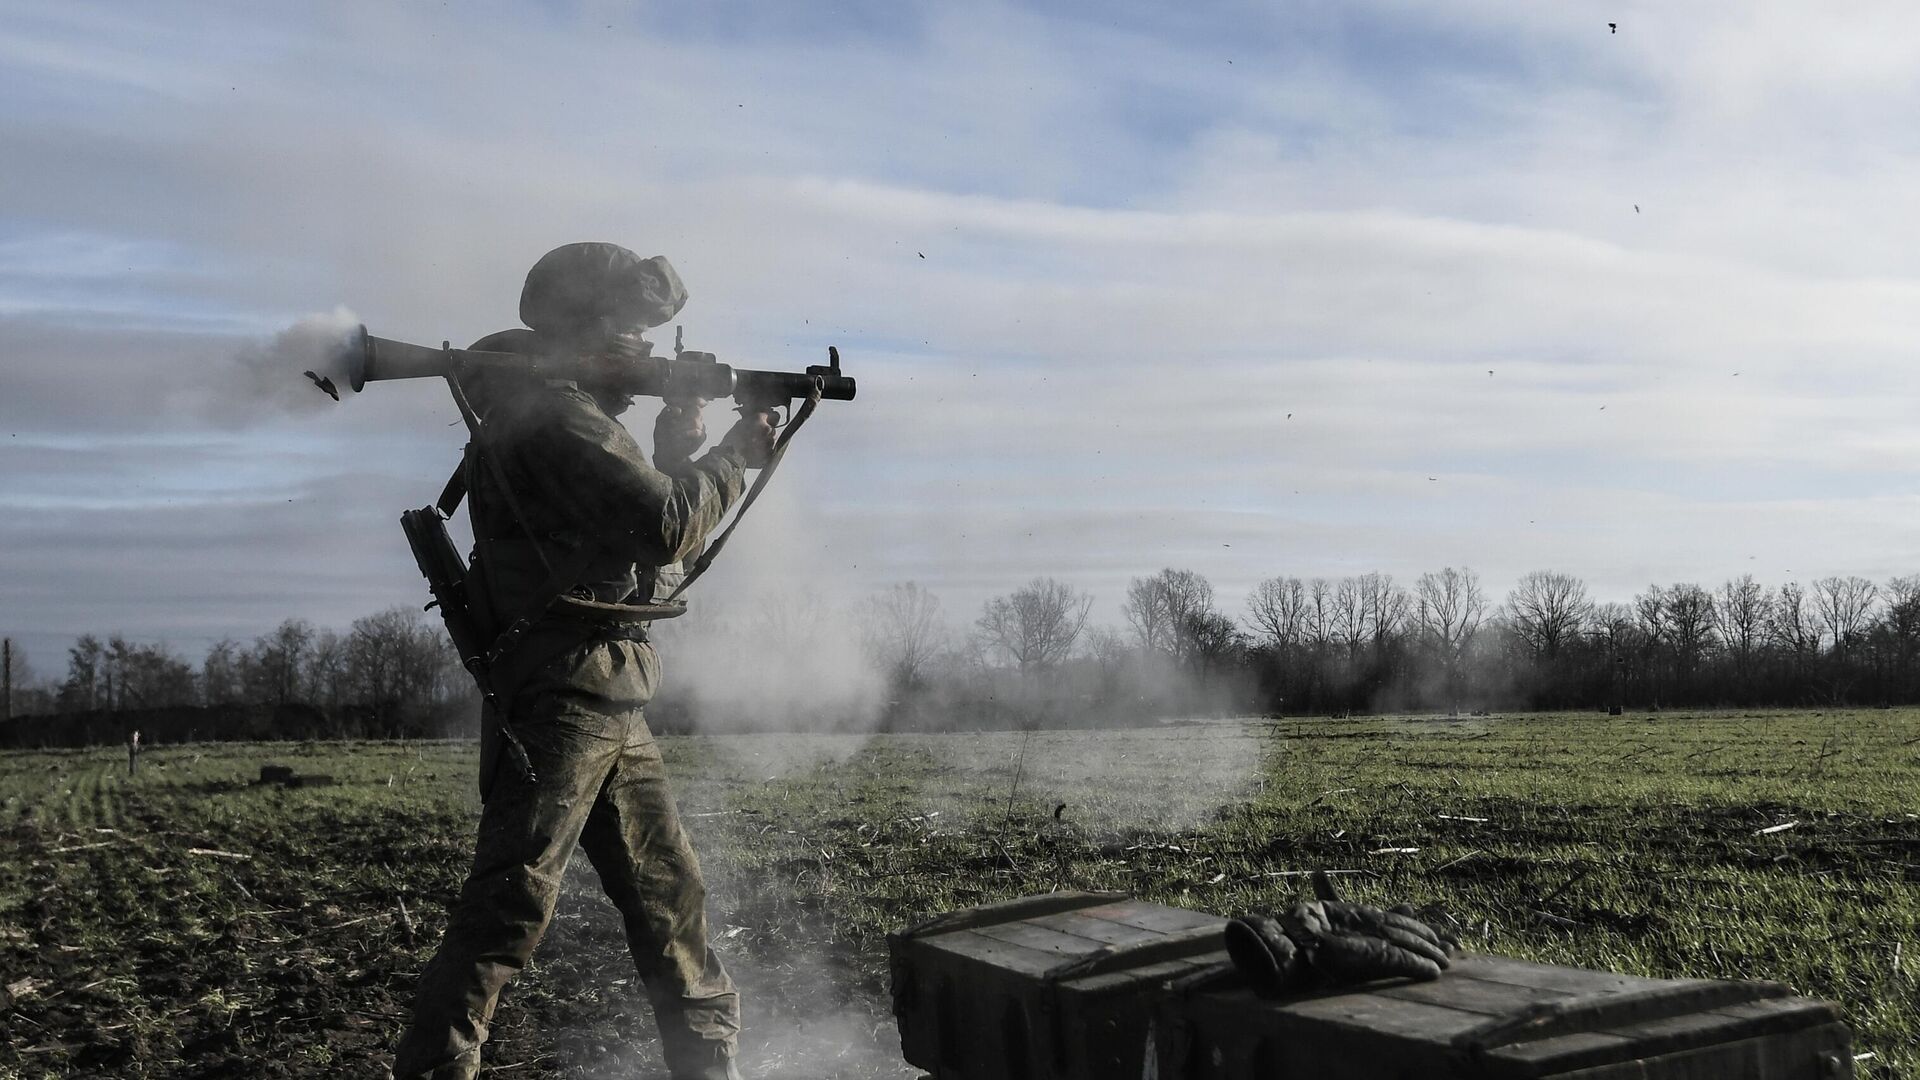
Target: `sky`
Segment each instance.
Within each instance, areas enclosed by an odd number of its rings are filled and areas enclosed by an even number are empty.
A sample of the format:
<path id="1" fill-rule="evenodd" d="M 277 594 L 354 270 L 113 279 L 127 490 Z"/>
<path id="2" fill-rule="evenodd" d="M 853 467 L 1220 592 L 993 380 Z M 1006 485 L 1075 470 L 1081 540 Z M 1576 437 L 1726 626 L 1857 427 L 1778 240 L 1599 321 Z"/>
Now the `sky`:
<path id="1" fill-rule="evenodd" d="M 383 337 L 462 344 L 512 324 L 526 268 L 557 244 L 598 239 L 669 257 L 687 283 L 686 342 L 743 367 L 798 369 L 839 346 L 859 400 L 825 403 L 706 587 L 718 602 L 775 588 L 847 600 L 907 579 L 935 590 L 954 624 L 1038 574 L 1091 592 L 1096 622 L 1117 623 L 1127 580 L 1170 565 L 1203 572 L 1230 613 L 1261 578 L 1475 568 L 1495 598 L 1532 569 L 1577 574 L 1598 598 L 1623 600 L 1652 583 L 1920 573 L 1919 421 L 1908 353 L 1920 338 L 1919 8 L 1862 2 L 1842 20 L 1815 5 L 1530 2 L 612 4 L 0 4 L 0 625 L 45 672 L 83 631 L 165 641 L 192 659 L 220 637 L 250 638 L 291 615 L 328 627 L 425 594 L 397 526 L 398 512 L 433 500 L 464 439 L 440 386 L 384 383 L 342 403 L 235 362 L 302 316 L 345 309 Z"/>

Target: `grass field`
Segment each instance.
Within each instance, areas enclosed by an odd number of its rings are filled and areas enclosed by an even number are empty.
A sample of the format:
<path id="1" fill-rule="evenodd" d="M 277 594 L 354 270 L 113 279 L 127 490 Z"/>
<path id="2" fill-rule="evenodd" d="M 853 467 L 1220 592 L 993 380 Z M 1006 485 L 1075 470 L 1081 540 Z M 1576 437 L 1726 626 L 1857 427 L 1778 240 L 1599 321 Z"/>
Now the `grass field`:
<path id="1" fill-rule="evenodd" d="M 663 740 L 710 880 L 715 935 L 747 998 L 746 1075 L 905 1077 L 886 1004 L 884 933 L 935 911 L 1059 887 L 1127 890 L 1148 899 L 1224 913 L 1281 906 L 1307 891 L 1303 870 L 1329 868 L 1353 899 L 1444 903 L 1476 950 L 1653 975 L 1769 978 L 1841 1003 L 1857 1034 L 1863 1076 L 1920 1077 L 1920 816 L 1920 711 L 1197 722 L 1126 731 L 877 736 L 746 736 Z M 120 750 L 0 754 L 0 1076 L 374 1076 L 465 869 L 477 807 L 470 744 L 193 745 L 150 750 L 131 779 Z M 488 1059 L 500 1077 L 615 1076 L 654 1064 L 645 1004 L 624 960 L 618 922 L 580 859 L 541 954 L 504 997 Z M 335 776 L 338 786 L 290 789 L 249 784 L 264 762 Z"/>

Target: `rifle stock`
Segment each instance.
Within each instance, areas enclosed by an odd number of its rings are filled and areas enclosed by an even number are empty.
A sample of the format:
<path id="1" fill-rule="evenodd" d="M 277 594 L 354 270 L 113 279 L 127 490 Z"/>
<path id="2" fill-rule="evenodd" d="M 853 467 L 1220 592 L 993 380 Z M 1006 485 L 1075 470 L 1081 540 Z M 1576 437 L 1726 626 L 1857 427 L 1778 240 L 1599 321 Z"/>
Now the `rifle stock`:
<path id="1" fill-rule="evenodd" d="M 523 744 L 513 730 L 495 694 L 491 677 L 491 650 L 498 636 L 473 615 L 467 590 L 467 569 L 445 528 L 445 518 L 434 505 L 401 513 L 401 524 L 419 568 L 435 601 L 427 606 L 437 607 L 463 667 L 469 672 L 482 696 L 484 723 L 489 716 L 505 740 L 508 750 L 530 782 L 538 782 Z"/>
<path id="2" fill-rule="evenodd" d="M 453 544 L 439 511 L 434 506 L 402 512 L 401 523 L 414 557 L 434 599 L 430 607 L 437 607 L 462 664 L 471 672 L 485 668 L 490 636 L 479 626 L 471 611 L 466 588 L 466 567 Z"/>

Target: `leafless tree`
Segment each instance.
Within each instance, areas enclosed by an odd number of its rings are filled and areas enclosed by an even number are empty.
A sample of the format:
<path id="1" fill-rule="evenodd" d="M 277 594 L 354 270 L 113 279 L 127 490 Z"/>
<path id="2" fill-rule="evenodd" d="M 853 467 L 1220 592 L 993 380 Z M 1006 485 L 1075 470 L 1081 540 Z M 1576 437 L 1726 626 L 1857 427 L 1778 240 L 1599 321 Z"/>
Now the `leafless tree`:
<path id="1" fill-rule="evenodd" d="M 120 634 L 109 636 L 105 646 L 104 661 L 104 686 L 105 694 L 104 707 L 109 710 L 117 710 L 127 707 L 131 678 L 131 670 L 135 663 L 136 647 Z"/>
<path id="2" fill-rule="evenodd" d="M 1655 583 L 1633 598 L 1632 605 L 1643 648 L 1649 651 L 1656 649 L 1667 640 L 1668 622 L 1667 595 L 1665 590 Z"/>
<path id="3" fill-rule="evenodd" d="M 847 634 L 844 616 L 823 595 L 811 589 L 783 592 L 747 607 L 744 618 L 738 619 L 736 629 L 751 641 L 780 648 L 797 646 L 829 633 Z"/>
<path id="4" fill-rule="evenodd" d="M 1764 642 L 1772 601 L 1771 593 L 1754 579 L 1750 573 L 1724 583 L 1715 596 L 1714 621 L 1725 647 L 1734 659 L 1741 683 L 1745 682 L 1752 670 L 1754 658 Z"/>
<path id="5" fill-rule="evenodd" d="M 1309 638 L 1317 653 L 1324 653 L 1332 642 L 1335 634 L 1333 587 L 1329 581 L 1323 578 L 1313 578 L 1308 587 L 1308 604 L 1306 610 L 1306 627 Z"/>
<path id="6" fill-rule="evenodd" d="M 1821 641 L 1821 628 L 1812 604 L 1799 584 L 1790 582 L 1779 587 L 1767 626 L 1769 640 L 1788 655 L 1795 664 L 1802 667 L 1818 654 Z"/>
<path id="7" fill-rule="evenodd" d="M 1549 660 L 1557 657 L 1565 646 L 1578 637 L 1593 609 L 1584 583 L 1570 575 L 1549 571 L 1534 571 L 1523 576 L 1507 596 L 1506 606 L 1512 626 L 1536 657 Z"/>
<path id="8" fill-rule="evenodd" d="M 860 626 L 868 651 L 888 674 L 893 686 L 905 689 L 918 684 L 927 667 L 941 649 L 945 635 L 938 597 L 917 583 L 907 582 L 894 585 L 868 598 L 859 614 Z"/>
<path id="9" fill-rule="evenodd" d="M 1195 670 L 1204 676 L 1244 646 L 1244 636 L 1230 617 L 1218 612 L 1207 610 L 1190 615 L 1182 629 L 1182 636 L 1187 642 L 1188 660 Z"/>
<path id="10" fill-rule="evenodd" d="M 1615 601 L 1595 605 L 1589 618 L 1591 633 L 1610 663 L 1637 650 L 1639 645 L 1639 632 L 1635 615 L 1629 606 Z"/>
<path id="11" fill-rule="evenodd" d="M 1249 623 L 1276 649 L 1286 650 L 1298 645 L 1307 637 L 1310 618 L 1309 598 L 1306 586 L 1298 577 L 1273 577 L 1261 581 L 1250 595 L 1247 603 Z"/>
<path id="12" fill-rule="evenodd" d="M 977 639 L 990 651 L 1003 655 L 1023 672 L 1049 667 L 1068 657 L 1083 628 L 1093 599 L 1063 582 L 1039 576 L 1010 595 L 997 597 L 987 602 L 976 624 Z"/>
<path id="13" fill-rule="evenodd" d="M 1080 642 L 1082 654 L 1096 663 L 1104 670 L 1116 669 L 1124 663 L 1132 649 L 1123 633 L 1110 625 L 1085 629 Z"/>
<path id="14" fill-rule="evenodd" d="M 1486 599 L 1476 574 L 1471 569 L 1446 567 L 1442 571 L 1423 573 L 1415 584 L 1414 624 L 1440 658 L 1449 708 L 1457 713 L 1462 663 L 1485 616 Z"/>
<path id="15" fill-rule="evenodd" d="M 1083 633 L 1080 644 L 1081 653 L 1093 662 L 1099 674 L 1101 694 L 1109 697 L 1116 692 L 1133 650 L 1125 634 L 1118 629 L 1110 626 L 1090 627 Z"/>
<path id="16" fill-rule="evenodd" d="M 316 634 L 308 651 L 303 678 L 308 700 L 327 707 L 336 707 L 345 700 L 348 682 L 347 655 L 346 642 L 332 630 L 324 630 Z"/>
<path id="17" fill-rule="evenodd" d="M 440 627 L 429 625 L 417 610 L 411 607 L 397 607 L 355 620 L 345 642 L 345 657 L 354 699 L 362 703 L 397 710 L 417 709 L 447 696 L 454 685 L 459 662 Z"/>
<path id="18" fill-rule="evenodd" d="M 1920 652 L 1920 574 L 1890 578 L 1884 589 L 1885 607 L 1884 625 L 1893 642 L 1900 667 L 1904 672 Z"/>
<path id="19" fill-rule="evenodd" d="M 1365 613 L 1365 624 L 1368 635 L 1377 650 L 1383 649 L 1399 634 L 1406 623 L 1411 610 L 1411 601 L 1406 591 L 1395 584 L 1391 575 L 1376 572 L 1360 575 L 1356 582 L 1361 605 Z"/>
<path id="20" fill-rule="evenodd" d="M 80 635 L 69 651 L 68 673 L 58 692 L 58 707 L 63 711 L 81 711 L 110 706 L 107 684 L 106 648 L 93 634 Z"/>
<path id="21" fill-rule="evenodd" d="M 1831 576 L 1815 582 L 1813 599 L 1816 612 L 1835 650 L 1843 654 L 1849 651 L 1868 628 L 1872 611 L 1878 599 L 1878 589 L 1872 581 L 1858 576 L 1841 577 Z"/>
<path id="22" fill-rule="evenodd" d="M 100 690 L 95 707 L 117 710 L 155 708 L 192 703 L 196 696 L 193 669 L 162 643 L 137 643 L 117 634 L 109 638 L 99 656 Z"/>
<path id="23" fill-rule="evenodd" d="M 1185 639 L 1184 631 L 1193 616 L 1212 610 L 1212 587 L 1205 577 L 1191 570 L 1166 568 L 1149 577 L 1131 579 L 1122 611 L 1143 649 L 1168 652 L 1178 659 L 1185 659 L 1190 642 Z"/>
<path id="24" fill-rule="evenodd" d="M 1666 593 L 1667 631 L 1673 652 L 1677 674 L 1683 687 L 1716 643 L 1713 636 L 1714 610 L 1713 596 L 1697 584 L 1679 583 L 1669 588 Z"/>
<path id="25" fill-rule="evenodd" d="M 1359 579 L 1346 577 L 1332 584 L 1330 598 L 1330 611 L 1333 639 L 1345 648 L 1350 660 L 1356 658 L 1361 647 L 1371 634 L 1371 614 Z"/>
<path id="26" fill-rule="evenodd" d="M 1486 600 L 1476 573 L 1470 569 L 1448 567 L 1439 572 L 1423 573 L 1415 584 L 1414 624 L 1431 640 L 1438 644 L 1444 655 L 1458 657 L 1478 630 L 1486 612 Z"/>
<path id="27" fill-rule="evenodd" d="M 283 705 L 300 698 L 302 678 L 315 632 L 312 626 L 304 620 L 290 618 L 285 620 L 271 632 L 257 639 L 250 652 L 250 676 L 247 696 L 253 701 Z"/>
<path id="28" fill-rule="evenodd" d="M 209 706 L 237 704 L 243 700 L 244 686 L 242 669 L 244 658 L 242 647 L 231 639 L 224 639 L 211 646 L 202 662 L 200 684 L 202 702 Z"/>
<path id="29" fill-rule="evenodd" d="M 58 685 L 48 678 L 41 676 L 17 641 L 12 652 L 11 689 L 11 716 L 6 718 L 15 718 L 53 712 L 57 709 Z"/>

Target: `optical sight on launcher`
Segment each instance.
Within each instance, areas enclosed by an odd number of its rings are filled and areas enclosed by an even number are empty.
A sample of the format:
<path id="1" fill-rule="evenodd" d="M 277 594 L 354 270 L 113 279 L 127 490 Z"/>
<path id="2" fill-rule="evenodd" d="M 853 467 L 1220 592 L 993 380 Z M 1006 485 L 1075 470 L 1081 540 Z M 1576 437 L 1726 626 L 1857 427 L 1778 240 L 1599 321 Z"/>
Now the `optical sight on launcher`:
<path id="1" fill-rule="evenodd" d="M 810 365 L 802 373 L 735 368 L 718 360 L 715 354 L 676 348 L 673 356 L 654 356 L 649 342 L 635 338 L 611 339 L 606 350 L 546 354 L 455 349 L 445 342 L 438 348 L 373 336 L 362 324 L 349 333 L 330 369 L 345 374 L 349 387 L 359 393 L 367 382 L 434 377 L 484 375 L 495 372 L 523 377 L 597 383 L 614 386 L 631 395 L 676 399 L 733 397 L 742 411 L 773 411 L 817 393 L 821 399 L 849 401 L 855 398 L 856 381 L 841 371 L 837 348 L 829 347 L 829 365 Z"/>

